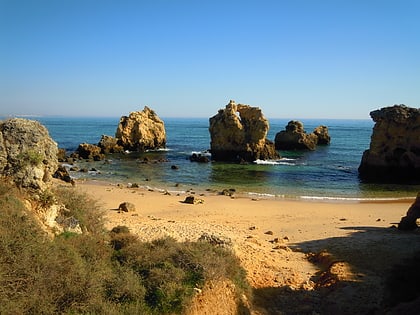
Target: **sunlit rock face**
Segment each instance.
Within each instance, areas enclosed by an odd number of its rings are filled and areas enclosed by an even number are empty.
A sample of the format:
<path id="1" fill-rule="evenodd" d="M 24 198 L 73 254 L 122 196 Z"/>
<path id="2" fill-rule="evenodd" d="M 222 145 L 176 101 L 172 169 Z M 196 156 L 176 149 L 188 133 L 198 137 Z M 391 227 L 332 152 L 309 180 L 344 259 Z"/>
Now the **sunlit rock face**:
<path id="1" fill-rule="evenodd" d="M 165 148 L 166 144 L 166 135 L 164 123 L 153 110 L 145 106 L 143 111 L 131 112 L 129 116 L 121 116 L 119 124 L 116 132 L 116 136 L 119 145 L 123 147 L 126 150 L 143 152 L 147 150 L 151 150 Z"/>
<path id="2" fill-rule="evenodd" d="M 45 189 L 51 180 L 52 176 L 58 168 L 58 157 L 57 159 L 58 150 L 57 143 L 53 141 L 45 127 L 36 121 L 18 118 L 15 118 L 0 122 L 0 174 L 14 181 L 18 186 L 26 188 Z"/>
<path id="3" fill-rule="evenodd" d="M 220 109 L 218 113 L 209 120 L 210 123 L 209 130 L 211 138 L 211 151 L 212 159 L 216 161 L 245 162 L 251 162 L 257 160 L 278 159 L 279 155 L 276 151 L 273 143 L 266 139 L 269 127 L 269 122 L 264 116 L 260 108 L 241 104 L 236 104 L 232 99 L 224 109 Z"/>
<path id="4" fill-rule="evenodd" d="M 370 115 L 375 123 L 373 130 L 369 149 L 364 152 L 359 169 L 359 174 L 362 179 L 368 181 L 382 181 L 382 180 L 399 182 L 403 181 L 416 182 L 420 182 L 420 108 L 411 108 L 404 105 L 395 105 L 390 107 L 386 107 L 379 110 L 372 111 Z"/>

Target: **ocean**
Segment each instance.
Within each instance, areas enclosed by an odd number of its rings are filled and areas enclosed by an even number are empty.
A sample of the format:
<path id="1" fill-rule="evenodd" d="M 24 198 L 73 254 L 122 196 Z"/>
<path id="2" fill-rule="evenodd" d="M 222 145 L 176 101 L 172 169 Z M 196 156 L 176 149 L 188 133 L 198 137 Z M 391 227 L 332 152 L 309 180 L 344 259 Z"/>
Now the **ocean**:
<path id="1" fill-rule="evenodd" d="M 369 148 L 373 124 L 371 120 L 300 119 L 308 133 L 320 125 L 327 125 L 332 143 L 327 146 L 318 146 L 317 151 L 280 151 L 282 158 L 276 161 L 260 161 L 245 165 L 216 162 L 210 163 L 202 163 L 190 162 L 188 158 L 194 152 L 201 152 L 210 148 L 209 122 L 207 118 L 162 118 L 165 123 L 167 138 L 167 149 L 143 153 L 115 154 L 109 155 L 105 161 L 92 162 L 76 161 L 77 166 L 98 170 L 85 173 L 72 171 L 71 176 L 75 178 L 84 178 L 123 184 L 135 183 L 146 188 L 166 190 L 176 192 L 233 189 L 238 193 L 257 197 L 316 200 L 352 200 L 389 199 L 415 197 L 420 190 L 420 185 L 378 184 L 363 183 L 358 176 L 358 168 L 364 150 Z M 52 138 L 69 153 L 75 150 L 79 144 L 83 142 L 97 144 L 103 134 L 114 136 L 120 117 L 107 118 L 32 117 L 47 127 Z M 284 129 L 290 119 L 269 119 L 270 127 L 268 138 L 273 141 L 276 133 Z M 159 159 L 167 162 L 154 163 Z M 144 163 L 144 158 L 148 159 L 150 163 Z M 171 169 L 174 164 L 178 169 Z"/>

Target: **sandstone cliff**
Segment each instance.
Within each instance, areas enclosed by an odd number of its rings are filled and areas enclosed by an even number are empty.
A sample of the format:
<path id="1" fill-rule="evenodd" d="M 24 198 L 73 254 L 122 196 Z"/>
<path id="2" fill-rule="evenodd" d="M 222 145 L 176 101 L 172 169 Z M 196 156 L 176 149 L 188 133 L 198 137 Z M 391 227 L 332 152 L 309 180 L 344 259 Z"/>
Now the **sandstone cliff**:
<path id="1" fill-rule="evenodd" d="M 229 104 L 223 109 L 219 110 L 218 114 L 210 118 L 210 125 L 209 130 L 211 138 L 211 149 L 212 159 L 218 161 L 244 161 L 251 162 L 260 159 L 278 159 L 279 156 L 274 147 L 273 143 L 266 139 L 269 127 L 268 120 L 264 117 L 260 108 L 241 104 L 237 104 L 231 100 Z"/>
<path id="2" fill-rule="evenodd" d="M 151 149 L 155 149 L 164 148 L 166 145 L 166 135 L 164 123 L 153 110 L 145 106 L 143 111 L 131 112 L 129 116 L 121 116 L 119 124 L 116 133 L 116 137 L 118 140 L 118 144 L 122 146 L 126 150 L 142 152 Z"/>
<path id="3" fill-rule="evenodd" d="M 375 123 L 373 130 L 369 149 L 364 152 L 359 169 L 359 174 L 362 179 L 372 181 L 385 180 L 395 181 L 406 180 L 420 182 L 420 108 L 411 108 L 404 105 L 395 105 L 390 107 L 386 107 L 379 110 L 372 111 L 370 115 Z"/>
<path id="4" fill-rule="evenodd" d="M 57 157 L 58 151 L 57 145 L 50 137 L 46 128 L 38 122 L 25 119 L 15 118 L 0 122 L 0 174 L 13 180 L 18 186 L 28 188 L 43 189 L 50 180 L 52 176 L 58 167 L 58 161 Z"/>
<path id="5" fill-rule="evenodd" d="M 327 126 L 319 126 L 315 128 L 313 133 L 307 134 L 304 129 L 303 122 L 293 120 L 288 122 L 288 124 L 283 131 L 278 132 L 275 137 L 275 148 L 278 150 L 315 150 L 318 144 L 326 145 L 330 143 L 330 138 Z"/>

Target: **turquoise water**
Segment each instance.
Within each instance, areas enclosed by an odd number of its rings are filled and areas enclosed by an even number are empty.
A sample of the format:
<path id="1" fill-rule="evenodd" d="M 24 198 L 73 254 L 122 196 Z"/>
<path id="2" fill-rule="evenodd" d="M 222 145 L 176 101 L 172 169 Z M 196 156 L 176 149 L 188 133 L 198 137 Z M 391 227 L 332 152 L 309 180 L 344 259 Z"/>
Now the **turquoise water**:
<path id="1" fill-rule="evenodd" d="M 283 198 L 336 199 L 395 198 L 414 197 L 420 189 L 420 185 L 368 184 L 359 181 L 357 169 L 363 153 L 369 146 L 373 123 L 369 120 L 301 120 L 307 133 L 322 124 L 328 126 L 331 139 L 330 146 L 321 146 L 315 151 L 308 152 L 298 151 L 280 151 L 282 159 L 259 164 L 238 165 L 217 162 L 208 164 L 192 163 L 188 159 L 192 152 L 207 150 L 210 145 L 210 136 L 208 130 L 208 119 L 182 119 L 164 118 L 167 136 L 167 150 L 140 154 L 134 153 L 123 155 L 111 155 L 104 161 L 90 163 L 78 162 L 80 167 L 95 167 L 99 172 L 82 173 L 76 172 L 70 174 L 76 178 L 92 178 L 120 183 L 137 183 L 142 186 L 175 191 L 216 189 L 233 188 L 238 192 L 248 194 L 258 194 Z M 37 119 L 47 127 L 53 139 L 63 148 L 70 152 L 75 150 L 80 142 L 97 143 L 102 134 L 114 136 L 120 118 L 70 118 L 42 117 Z M 274 140 L 275 134 L 285 128 L 289 119 L 270 119 L 269 139 Z M 169 162 L 142 164 L 145 156 L 151 161 L 163 158 Z M 178 165 L 178 170 L 170 169 L 172 165 Z"/>

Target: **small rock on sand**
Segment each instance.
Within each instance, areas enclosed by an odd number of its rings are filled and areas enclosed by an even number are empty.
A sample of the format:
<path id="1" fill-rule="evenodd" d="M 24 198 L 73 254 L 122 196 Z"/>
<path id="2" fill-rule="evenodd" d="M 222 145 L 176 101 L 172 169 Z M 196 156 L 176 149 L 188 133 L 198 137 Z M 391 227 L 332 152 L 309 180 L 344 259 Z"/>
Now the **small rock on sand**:
<path id="1" fill-rule="evenodd" d="M 135 205 L 129 202 L 124 202 L 120 204 L 118 208 L 119 211 L 127 212 L 131 212 L 136 210 Z"/>

